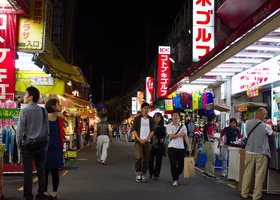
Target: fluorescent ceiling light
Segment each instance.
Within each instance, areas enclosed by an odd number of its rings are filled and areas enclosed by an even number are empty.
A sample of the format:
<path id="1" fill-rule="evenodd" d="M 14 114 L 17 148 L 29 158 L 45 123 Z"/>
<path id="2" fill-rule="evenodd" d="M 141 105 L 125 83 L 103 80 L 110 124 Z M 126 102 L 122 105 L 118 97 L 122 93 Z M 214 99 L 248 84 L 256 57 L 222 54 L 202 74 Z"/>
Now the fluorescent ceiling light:
<path id="1" fill-rule="evenodd" d="M 211 75 L 218 76 L 232 76 L 236 74 L 233 72 L 209 72 L 204 75 L 210 75 L 213 76 Z"/>
<path id="2" fill-rule="evenodd" d="M 243 68 L 223 68 L 217 67 L 219 68 L 215 68 L 210 71 L 212 72 L 239 72 L 243 71 Z"/>
<path id="3" fill-rule="evenodd" d="M 265 37 L 263 38 L 262 38 L 258 41 L 265 42 L 280 42 L 280 38 L 278 37 Z"/>
<path id="4" fill-rule="evenodd" d="M 173 63 L 175 63 L 175 60 L 173 58 L 169 57 L 169 60 Z"/>
<path id="5" fill-rule="evenodd" d="M 224 62 L 233 62 L 248 63 L 260 63 L 264 61 L 263 59 L 253 58 L 255 59 L 241 58 L 230 58 Z"/>
<path id="6" fill-rule="evenodd" d="M 216 67 L 229 68 L 237 67 L 242 68 L 240 67 L 245 68 L 249 68 L 253 66 L 252 64 L 234 64 L 224 63 L 219 65 Z"/>
<path id="7" fill-rule="evenodd" d="M 280 47 L 275 46 L 271 45 L 251 45 L 247 47 L 246 50 L 256 50 L 271 51 L 280 51 Z"/>
<path id="8" fill-rule="evenodd" d="M 274 54 L 270 53 L 266 53 L 254 52 L 242 52 L 238 53 L 234 56 L 239 57 L 257 57 L 266 58 L 270 58 L 274 57 Z"/>

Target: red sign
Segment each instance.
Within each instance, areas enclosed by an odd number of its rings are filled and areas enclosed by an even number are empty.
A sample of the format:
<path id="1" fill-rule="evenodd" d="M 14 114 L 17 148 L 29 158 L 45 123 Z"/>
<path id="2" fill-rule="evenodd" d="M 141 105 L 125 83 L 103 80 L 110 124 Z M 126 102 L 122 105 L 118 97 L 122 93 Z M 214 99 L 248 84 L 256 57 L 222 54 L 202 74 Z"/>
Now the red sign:
<path id="1" fill-rule="evenodd" d="M 8 97 L 9 96 L 4 94 L 14 94 L 15 92 L 15 59 L 16 37 L 16 14 L 11 13 L 7 14 L 8 13 L 0 13 L 0 95 L 0 101 L 5 101 Z"/>
<path id="2" fill-rule="evenodd" d="M 146 103 L 151 104 L 153 103 L 154 99 L 154 78 L 152 77 L 147 77 L 146 80 Z"/>
<path id="3" fill-rule="evenodd" d="M 240 106 L 236 106 L 235 108 L 235 112 L 244 112 L 248 110 L 248 106 L 246 105 L 242 105 Z"/>
<path id="4" fill-rule="evenodd" d="M 169 61 L 170 53 L 170 47 L 168 46 L 159 46 L 158 63 L 158 97 L 167 97 L 168 95 L 168 87 L 170 83 L 170 59 Z"/>

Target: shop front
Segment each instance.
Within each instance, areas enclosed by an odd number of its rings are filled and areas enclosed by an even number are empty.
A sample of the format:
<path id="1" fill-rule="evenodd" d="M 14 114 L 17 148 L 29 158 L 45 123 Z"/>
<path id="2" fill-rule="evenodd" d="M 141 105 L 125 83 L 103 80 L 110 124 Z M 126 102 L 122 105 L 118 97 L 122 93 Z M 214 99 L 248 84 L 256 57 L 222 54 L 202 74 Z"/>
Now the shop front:
<path id="1" fill-rule="evenodd" d="M 270 0 L 265 3 L 250 16 L 232 31 L 231 34 L 197 62 L 187 69 L 177 80 L 173 82 L 169 88 L 169 94 L 176 90 L 183 84 L 192 84 L 206 82 L 221 87 L 225 83 L 225 104 L 231 108 L 228 118 L 234 117 L 240 120 L 242 135 L 246 136 L 243 120 L 250 119 L 254 116 L 254 112 L 260 107 L 265 107 L 268 111 L 268 118 L 267 123 L 271 125 L 275 131 L 279 131 L 278 126 L 278 114 L 279 108 L 277 103 L 278 99 L 279 73 L 279 60 L 280 50 L 279 46 L 280 40 L 280 2 L 276 0 Z M 236 147 L 232 147 L 229 157 L 229 177 L 241 183 L 244 169 L 244 151 Z M 279 164 L 274 166 L 270 163 L 265 191 L 269 193 L 279 193 L 279 185 L 275 184 L 279 178 Z M 272 148 L 275 152 L 275 158 L 279 158 L 279 146 Z M 279 133 L 275 143 L 278 144 Z M 217 97 L 214 91 L 215 99 Z"/>

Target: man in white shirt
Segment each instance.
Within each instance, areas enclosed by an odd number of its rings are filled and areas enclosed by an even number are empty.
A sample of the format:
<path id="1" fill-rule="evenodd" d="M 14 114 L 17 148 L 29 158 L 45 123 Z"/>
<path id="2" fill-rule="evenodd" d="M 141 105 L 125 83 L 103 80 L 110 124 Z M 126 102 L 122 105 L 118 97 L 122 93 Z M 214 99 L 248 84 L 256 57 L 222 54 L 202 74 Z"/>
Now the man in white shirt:
<path id="1" fill-rule="evenodd" d="M 170 162 L 172 178 L 173 178 L 173 186 L 177 186 L 178 185 L 179 175 L 183 172 L 184 166 L 184 160 L 185 152 L 184 139 L 188 147 L 189 155 L 191 155 L 192 149 L 191 151 L 191 146 L 189 142 L 189 139 L 187 135 L 187 130 L 185 126 L 180 124 L 179 122 L 180 118 L 180 114 L 177 110 L 172 113 L 172 119 L 173 123 L 168 124 L 167 127 L 167 134 L 170 139 L 170 141 L 168 145 L 168 154 Z"/>
<path id="2" fill-rule="evenodd" d="M 135 162 L 136 178 L 136 182 L 146 182 L 146 174 L 149 167 L 149 160 L 152 147 L 150 139 L 151 139 L 154 133 L 155 126 L 154 123 L 154 119 L 148 115 L 150 108 L 149 104 L 145 103 L 143 103 L 141 107 L 142 114 L 138 116 L 134 119 L 133 127 L 132 128 L 132 132 L 135 137 L 134 152 L 135 150 Z"/>

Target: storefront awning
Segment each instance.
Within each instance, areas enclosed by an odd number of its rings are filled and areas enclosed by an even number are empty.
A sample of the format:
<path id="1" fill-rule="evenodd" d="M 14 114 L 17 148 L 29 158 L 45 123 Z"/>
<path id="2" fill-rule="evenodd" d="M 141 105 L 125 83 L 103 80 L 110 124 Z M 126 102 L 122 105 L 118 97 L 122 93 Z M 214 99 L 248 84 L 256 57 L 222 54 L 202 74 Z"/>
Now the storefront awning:
<path id="1" fill-rule="evenodd" d="M 169 94 L 176 90 L 179 85 L 183 83 L 189 82 L 201 84 L 211 84 L 224 81 L 226 77 L 231 77 L 239 73 L 279 55 L 280 55 L 280 9 L 280 0 L 271 0 L 267 2 L 234 30 L 230 35 L 219 44 L 210 52 L 198 62 L 184 72 L 176 81 L 172 83 L 169 89 Z"/>
<path id="2" fill-rule="evenodd" d="M 212 107 L 210 108 L 221 112 L 226 112 L 232 110 L 229 108 L 231 107 L 226 105 L 213 103 L 208 106 Z"/>
<path id="3" fill-rule="evenodd" d="M 67 98 L 71 99 L 71 101 L 72 101 L 77 105 L 81 107 L 91 107 L 91 106 L 90 102 L 79 98 L 67 93 L 66 93 L 63 95 Z"/>
<path id="4" fill-rule="evenodd" d="M 84 85 L 89 86 L 82 72 L 79 67 L 69 64 L 60 60 L 55 59 L 49 56 L 42 54 L 41 54 L 36 58 L 40 61 L 45 64 L 42 65 L 48 65 L 46 66 L 50 73 L 56 75 L 61 78 L 63 79 L 75 81 L 75 82 L 80 83 Z"/>
<path id="5" fill-rule="evenodd" d="M 263 107 L 267 107 L 267 104 L 265 103 L 249 102 L 245 102 L 247 103 L 244 103 L 240 105 L 237 106 L 246 106 L 248 108 L 256 108 Z"/>

